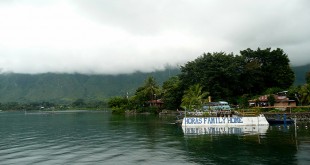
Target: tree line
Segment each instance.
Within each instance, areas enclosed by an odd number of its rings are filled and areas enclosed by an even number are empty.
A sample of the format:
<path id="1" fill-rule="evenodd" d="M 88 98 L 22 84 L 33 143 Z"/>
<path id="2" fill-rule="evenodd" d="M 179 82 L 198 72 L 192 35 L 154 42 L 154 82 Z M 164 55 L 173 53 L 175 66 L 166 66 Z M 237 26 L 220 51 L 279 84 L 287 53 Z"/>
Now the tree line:
<path id="1" fill-rule="evenodd" d="M 239 105 L 244 107 L 248 106 L 248 100 L 263 94 L 271 94 L 285 90 L 289 91 L 288 95 L 291 99 L 295 99 L 300 104 L 305 105 L 309 105 L 310 101 L 310 74 L 306 75 L 307 83 L 300 86 L 293 86 L 295 76 L 290 66 L 290 60 L 281 48 L 273 49 L 270 48 L 253 50 L 249 48 L 240 52 L 239 56 L 232 53 L 228 54 L 224 52 L 204 53 L 193 61 L 189 61 L 185 65 L 180 67 L 181 73 L 176 76 L 171 77 L 160 87 L 153 77 L 148 77 L 145 81 L 143 85 L 136 90 L 133 96 L 119 97 L 111 97 L 107 104 L 116 111 L 121 113 L 125 110 L 135 110 L 141 112 L 148 111 L 150 107 L 152 111 L 156 111 L 160 108 L 175 110 L 183 107 L 199 105 L 208 101 L 208 96 L 211 96 L 212 101 L 216 101 L 225 100 L 232 104 Z M 153 106 L 147 101 L 161 99 L 164 103 L 163 107 Z"/>
<path id="2" fill-rule="evenodd" d="M 38 102 L 32 102 L 26 103 L 14 102 L 0 103 L 0 110 L 6 110 L 4 111 L 13 110 L 23 111 L 34 110 L 66 110 L 75 109 L 73 110 L 80 109 L 89 109 L 94 110 L 105 109 L 107 106 L 107 102 L 105 101 L 98 101 L 100 100 L 92 101 L 86 101 L 83 99 L 77 99 L 71 103 L 67 104 L 59 104 L 51 102 L 46 101 Z"/>

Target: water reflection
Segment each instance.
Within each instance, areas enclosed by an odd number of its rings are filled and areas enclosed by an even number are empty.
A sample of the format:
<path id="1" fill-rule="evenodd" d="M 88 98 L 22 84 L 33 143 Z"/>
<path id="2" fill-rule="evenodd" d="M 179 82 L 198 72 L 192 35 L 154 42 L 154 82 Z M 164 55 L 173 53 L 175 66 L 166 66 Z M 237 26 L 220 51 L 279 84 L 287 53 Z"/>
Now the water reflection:
<path id="1" fill-rule="evenodd" d="M 214 126 L 196 127 L 184 127 L 183 125 L 182 129 L 185 135 L 193 135 L 206 134 L 213 135 L 228 134 L 245 135 L 262 134 L 266 134 L 267 130 L 268 130 L 269 126 Z"/>
<path id="2" fill-rule="evenodd" d="M 289 126 L 272 126 L 268 128 L 261 127 L 241 128 L 210 128 L 183 130 L 182 127 L 172 124 L 175 118 L 166 116 L 142 115 L 132 115 L 128 116 L 120 115 L 113 115 L 108 112 L 81 112 L 45 114 L 39 114 L 9 113 L 4 112 L 0 114 L 0 156 L 1 164 L 309 164 L 310 142 L 310 136 L 309 129 L 306 129 L 305 125 Z"/>
<path id="3" fill-rule="evenodd" d="M 255 128 L 253 132 L 250 128 L 229 128 L 225 127 L 209 128 L 183 128 L 185 144 L 184 145 L 192 161 L 195 161 L 200 164 L 309 164 L 310 160 L 309 156 L 310 150 L 310 132 L 307 125 L 301 123 L 298 125 L 279 125 L 266 127 L 262 127 L 262 129 Z M 246 133 L 248 131 L 251 133 Z"/>

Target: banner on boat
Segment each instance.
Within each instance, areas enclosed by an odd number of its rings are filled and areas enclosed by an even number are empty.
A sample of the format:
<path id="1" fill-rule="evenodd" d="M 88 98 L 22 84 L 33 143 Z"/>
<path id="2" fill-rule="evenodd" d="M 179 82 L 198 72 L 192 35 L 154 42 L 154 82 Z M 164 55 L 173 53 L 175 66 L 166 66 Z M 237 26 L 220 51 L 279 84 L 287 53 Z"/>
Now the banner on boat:
<path id="1" fill-rule="evenodd" d="M 215 124 L 219 124 L 236 123 L 243 123 L 243 118 L 241 117 L 209 117 L 203 118 L 199 117 L 195 118 L 196 117 L 191 117 L 189 118 L 185 118 L 184 121 L 185 123 L 183 124 L 188 124 L 192 125 L 199 124 L 197 125 L 204 124 L 211 124 L 209 125 Z"/>

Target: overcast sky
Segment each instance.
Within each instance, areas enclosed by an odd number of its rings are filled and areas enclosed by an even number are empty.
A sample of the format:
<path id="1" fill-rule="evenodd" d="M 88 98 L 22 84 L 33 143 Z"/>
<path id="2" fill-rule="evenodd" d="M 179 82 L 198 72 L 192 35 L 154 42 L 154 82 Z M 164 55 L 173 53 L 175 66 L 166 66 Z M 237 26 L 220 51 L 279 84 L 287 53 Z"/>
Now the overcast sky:
<path id="1" fill-rule="evenodd" d="M 165 65 L 181 65 L 196 58 L 206 52 L 221 52 L 239 54 L 239 51 L 249 48 L 253 49 L 262 48 L 282 48 L 289 57 L 292 65 L 301 65 L 310 63 L 310 0 L 304 0 L 174 0 L 0 0 L 0 72 L 31 73 L 60 72 L 72 73 L 77 72 L 82 73 L 105 74 L 130 73 L 136 71 L 142 71 L 146 72 L 164 68 Z"/>

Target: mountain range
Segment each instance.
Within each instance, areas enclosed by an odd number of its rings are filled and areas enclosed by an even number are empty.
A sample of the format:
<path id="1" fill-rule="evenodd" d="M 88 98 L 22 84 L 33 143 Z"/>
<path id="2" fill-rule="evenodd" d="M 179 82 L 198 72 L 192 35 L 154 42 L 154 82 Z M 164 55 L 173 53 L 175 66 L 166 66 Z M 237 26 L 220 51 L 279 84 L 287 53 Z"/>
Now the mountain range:
<path id="1" fill-rule="evenodd" d="M 309 72 L 310 72 L 310 64 L 305 65 L 292 67 L 293 72 L 294 70 L 295 76 L 295 80 L 294 85 L 301 85 L 306 83 L 306 73 Z"/>
<path id="2" fill-rule="evenodd" d="M 147 77 L 153 76 L 159 85 L 160 85 L 170 77 L 179 74 L 180 72 L 179 68 L 166 68 L 165 70 L 152 72 L 148 73 L 138 72 L 131 74 L 109 75 L 96 75 L 72 74 L 45 73 L 43 74 L 20 74 L 12 73 L 0 74 L 0 102 L 37 102 L 46 101 L 58 103 L 69 103 L 78 99 L 90 100 L 105 100 L 113 96 L 120 96 L 133 95 L 136 89 L 140 86 L 142 86 Z M 292 67 L 296 77 L 294 85 L 301 85 L 305 83 L 305 74 L 310 71 L 310 64 L 302 66 Z"/>
<path id="3" fill-rule="evenodd" d="M 0 102 L 37 102 L 46 101 L 60 103 L 66 103 L 74 101 L 78 99 L 83 99 L 88 101 L 95 100 L 103 100 L 113 96 L 120 96 L 133 95 L 136 89 L 140 86 L 142 86 L 147 77 L 153 76 L 158 84 L 160 85 L 170 77 L 180 73 L 179 69 L 175 68 L 167 68 L 166 70 L 147 73 L 137 72 L 132 74 L 110 75 L 96 75 L 74 74 L 58 74 L 54 73 L 34 74 L 18 74 L 14 73 L 4 74 L 0 74 Z"/>

